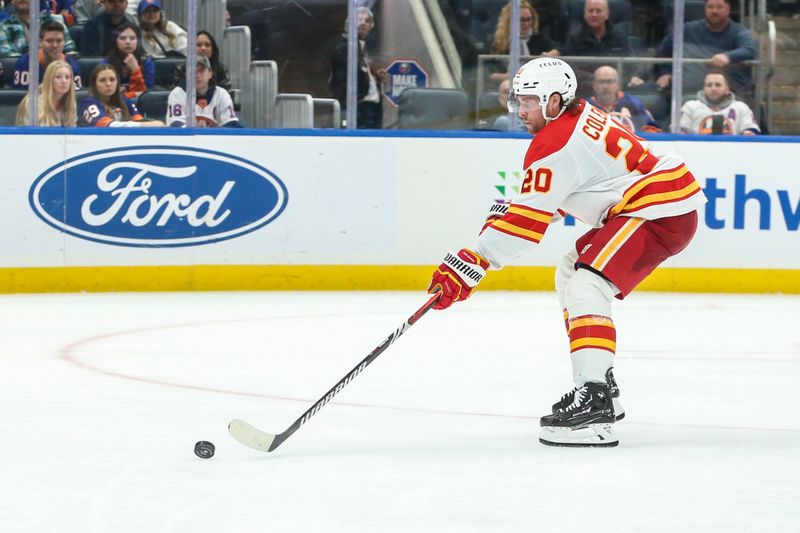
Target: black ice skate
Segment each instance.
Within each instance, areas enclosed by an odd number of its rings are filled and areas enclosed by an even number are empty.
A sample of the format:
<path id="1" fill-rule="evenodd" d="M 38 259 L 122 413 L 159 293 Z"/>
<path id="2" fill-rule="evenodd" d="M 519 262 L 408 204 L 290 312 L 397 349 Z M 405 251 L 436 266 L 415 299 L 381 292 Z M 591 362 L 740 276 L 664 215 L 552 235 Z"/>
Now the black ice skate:
<path id="1" fill-rule="evenodd" d="M 606 372 L 606 381 L 610 390 L 613 401 L 614 410 L 616 417 L 616 421 L 622 420 L 625 416 L 625 412 L 624 408 L 619 400 L 620 391 L 613 374 L 613 367 Z M 565 409 L 569 404 L 573 403 L 575 392 L 579 389 L 576 387 L 570 391 L 563 395 L 559 401 L 552 405 L 552 413 L 555 414 L 558 409 Z"/>
<path id="2" fill-rule="evenodd" d="M 576 389 L 572 392 L 573 402 L 565 406 L 556 408 L 553 414 L 544 416 L 540 420 L 541 431 L 539 440 L 542 444 L 554 446 L 606 447 L 617 446 L 618 442 L 614 428 L 615 416 L 611 392 L 607 383 L 599 383 L 590 382 Z"/>
<path id="3" fill-rule="evenodd" d="M 622 420 L 625 416 L 625 411 L 619 399 L 620 395 L 620 391 L 613 374 L 613 366 L 606 373 L 606 381 L 609 387 L 613 401 L 614 410 L 616 417 L 616 421 Z"/>

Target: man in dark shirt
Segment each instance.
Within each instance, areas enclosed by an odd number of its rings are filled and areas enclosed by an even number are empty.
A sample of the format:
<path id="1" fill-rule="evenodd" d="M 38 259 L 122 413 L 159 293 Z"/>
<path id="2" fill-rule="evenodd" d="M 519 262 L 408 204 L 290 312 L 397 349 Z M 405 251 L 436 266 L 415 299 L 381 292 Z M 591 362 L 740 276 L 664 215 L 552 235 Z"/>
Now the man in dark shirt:
<path id="1" fill-rule="evenodd" d="M 708 65 L 685 65 L 683 72 L 685 92 L 698 91 L 703 85 L 703 81 L 709 67 L 726 69 L 731 81 L 731 87 L 737 94 L 752 92 L 752 75 L 749 67 L 735 64 L 756 57 L 756 45 L 750 30 L 741 24 L 735 22 L 730 19 L 730 0 L 705 0 L 705 19 L 688 22 L 684 25 L 684 58 L 708 58 Z M 671 84 L 670 65 L 658 65 L 656 69 L 657 83 L 660 88 L 665 89 Z M 673 35 L 669 34 L 659 46 L 657 53 L 657 57 L 672 57 Z"/>
<path id="2" fill-rule="evenodd" d="M 615 29 L 609 19 L 610 12 L 607 0 L 586 0 L 584 7 L 584 14 L 581 29 L 576 33 L 568 35 L 563 54 L 570 56 L 636 57 L 636 52 L 625 34 Z M 586 84 L 590 82 L 595 66 L 579 63 L 580 70 L 577 72 L 580 84 L 585 90 Z M 641 67 L 630 66 L 628 70 L 629 80 L 626 86 L 633 87 L 642 85 L 644 73 L 640 72 Z"/>
<path id="3" fill-rule="evenodd" d="M 83 57 L 94 56 L 104 56 L 115 41 L 117 33 L 116 29 L 125 22 L 138 26 L 137 21 L 125 12 L 128 4 L 127 0 L 102 0 L 104 11 L 86 23 L 81 33 L 80 52 Z"/>

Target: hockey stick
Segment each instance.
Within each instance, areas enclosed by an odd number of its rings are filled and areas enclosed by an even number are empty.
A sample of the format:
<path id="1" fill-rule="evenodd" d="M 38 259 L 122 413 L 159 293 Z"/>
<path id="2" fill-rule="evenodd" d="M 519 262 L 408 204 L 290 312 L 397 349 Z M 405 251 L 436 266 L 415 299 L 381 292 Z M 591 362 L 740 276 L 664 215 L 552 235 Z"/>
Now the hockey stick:
<path id="1" fill-rule="evenodd" d="M 274 450 L 295 432 L 328 403 L 347 385 L 390 346 L 399 337 L 433 307 L 441 295 L 437 293 L 427 300 L 425 304 L 421 307 L 366 357 L 360 362 L 322 397 L 300 416 L 288 429 L 277 435 L 264 432 L 244 421 L 239 419 L 232 420 L 228 426 L 228 431 L 234 439 L 247 446 L 263 452 L 270 452 Z"/>

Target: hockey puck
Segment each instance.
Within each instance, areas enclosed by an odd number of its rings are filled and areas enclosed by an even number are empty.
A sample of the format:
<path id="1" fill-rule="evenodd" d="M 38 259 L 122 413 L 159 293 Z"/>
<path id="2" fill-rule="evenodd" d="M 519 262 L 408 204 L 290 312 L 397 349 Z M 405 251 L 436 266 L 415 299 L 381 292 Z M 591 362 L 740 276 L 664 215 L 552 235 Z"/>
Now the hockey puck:
<path id="1" fill-rule="evenodd" d="M 208 441 L 198 441 L 195 445 L 194 449 L 194 453 L 200 458 L 207 459 L 213 457 L 215 452 L 215 448 L 214 444 Z"/>

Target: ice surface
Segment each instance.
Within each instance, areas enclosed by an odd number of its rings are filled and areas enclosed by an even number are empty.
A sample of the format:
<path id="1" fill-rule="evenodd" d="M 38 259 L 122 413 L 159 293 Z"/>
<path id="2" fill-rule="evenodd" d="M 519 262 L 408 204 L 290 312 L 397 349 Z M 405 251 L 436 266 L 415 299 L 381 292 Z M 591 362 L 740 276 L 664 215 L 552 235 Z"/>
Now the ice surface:
<path id="1" fill-rule="evenodd" d="M 109 532 L 118 533 L 263 531 L 358 532 L 651 532 L 800 532 L 800 298 L 789 296 L 679 295 L 639 293 L 614 306 L 619 348 L 615 371 L 628 417 L 616 426 L 621 445 L 614 449 L 547 448 L 537 443 L 538 419 L 571 385 L 566 336 L 554 293 L 478 292 L 472 299 L 444 312 L 430 312 L 275 452 L 265 455 L 240 445 L 226 434 L 228 420 L 239 417 L 267 431 L 279 434 L 425 301 L 424 293 L 362 293 L 336 292 L 14 295 L 0 296 L 0 532 Z M 192 453 L 198 439 L 216 443 L 216 457 L 203 461 Z"/>

